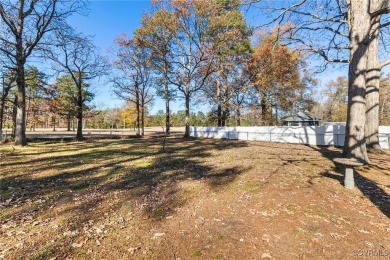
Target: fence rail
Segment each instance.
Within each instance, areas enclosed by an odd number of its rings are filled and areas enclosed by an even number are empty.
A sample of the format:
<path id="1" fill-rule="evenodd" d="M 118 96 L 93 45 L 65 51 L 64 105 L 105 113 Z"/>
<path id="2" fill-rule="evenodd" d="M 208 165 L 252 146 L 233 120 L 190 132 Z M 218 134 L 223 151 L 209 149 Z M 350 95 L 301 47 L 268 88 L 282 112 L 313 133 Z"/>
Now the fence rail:
<path id="1" fill-rule="evenodd" d="M 191 130 L 190 135 L 194 137 L 214 138 L 223 139 L 257 141 L 280 142 L 305 144 L 314 145 L 324 145 L 343 146 L 345 138 L 344 128 L 336 127 L 330 127 L 310 127 L 309 128 L 299 127 L 292 128 L 286 127 L 259 127 L 260 129 L 256 131 L 254 127 L 250 127 L 247 131 L 244 127 L 234 128 L 222 127 L 214 128 L 200 127 L 202 128 L 192 127 Z M 387 133 L 379 133 L 379 138 L 382 149 L 390 149 L 390 131 Z"/>
<path id="2" fill-rule="evenodd" d="M 84 138 L 93 137 L 123 138 L 130 137 L 136 135 L 136 131 L 133 129 L 83 129 L 83 134 Z M 66 131 L 66 129 L 59 129 L 55 131 L 52 129 L 38 129 L 35 131 L 26 131 L 26 137 L 32 139 L 36 138 L 40 139 L 42 138 L 47 139 L 76 138 L 76 131 Z M 164 133 L 161 127 L 149 127 L 145 128 L 144 135 L 148 136 L 156 134 Z M 0 141 L 3 142 L 12 138 L 12 129 L 3 129 L 2 135 L 0 137 Z M 180 128 L 172 128 L 171 131 L 172 134 L 179 133 L 183 133 L 184 129 Z"/>

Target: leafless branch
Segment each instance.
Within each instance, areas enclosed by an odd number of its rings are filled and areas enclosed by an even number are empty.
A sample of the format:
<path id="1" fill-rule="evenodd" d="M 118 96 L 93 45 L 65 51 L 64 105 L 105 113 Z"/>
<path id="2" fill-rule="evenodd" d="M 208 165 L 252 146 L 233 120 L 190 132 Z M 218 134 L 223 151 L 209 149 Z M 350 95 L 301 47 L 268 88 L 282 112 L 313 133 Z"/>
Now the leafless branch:
<path id="1" fill-rule="evenodd" d="M 371 12 L 371 17 L 373 18 L 377 16 L 380 16 L 381 15 L 390 13 L 390 6 L 386 6 L 388 7 L 383 8 L 372 13 Z"/>
<path id="2" fill-rule="evenodd" d="M 389 65 L 390 65 L 390 59 L 387 59 L 387 60 L 380 62 L 379 66 L 381 70 L 382 69 L 386 66 Z"/>

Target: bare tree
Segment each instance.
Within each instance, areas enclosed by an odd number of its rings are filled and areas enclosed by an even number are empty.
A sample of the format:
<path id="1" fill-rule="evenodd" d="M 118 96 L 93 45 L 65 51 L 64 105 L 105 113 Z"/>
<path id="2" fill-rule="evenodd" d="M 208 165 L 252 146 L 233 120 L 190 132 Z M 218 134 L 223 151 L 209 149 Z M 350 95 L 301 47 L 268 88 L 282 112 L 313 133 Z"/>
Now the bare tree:
<path id="1" fill-rule="evenodd" d="M 143 47 L 148 48 L 152 55 L 152 63 L 154 68 L 159 76 L 157 79 L 156 90 L 157 95 L 162 96 L 165 100 L 165 131 L 166 135 L 170 135 L 170 101 L 174 100 L 176 95 L 175 90 L 169 85 L 169 74 L 172 68 L 171 63 L 172 58 L 171 56 L 172 52 L 173 38 L 175 36 L 177 28 L 177 23 L 176 19 L 165 7 L 163 1 L 154 1 L 158 8 L 151 16 L 145 14 L 142 20 L 142 26 L 135 31 L 135 40 L 137 44 Z"/>
<path id="2" fill-rule="evenodd" d="M 173 59 L 172 63 L 173 68 L 170 74 L 169 80 L 171 84 L 175 85 L 185 101 L 185 133 L 184 137 L 190 137 L 190 106 L 191 98 L 197 94 L 205 85 L 209 76 L 214 72 L 214 57 L 210 52 L 208 45 L 205 41 L 208 32 L 207 23 L 203 22 L 205 19 L 202 5 L 195 1 L 189 3 L 185 2 L 180 5 L 176 5 L 173 13 L 178 22 L 177 33 L 174 38 Z"/>
<path id="3" fill-rule="evenodd" d="M 272 18 L 270 24 L 282 24 L 287 28 L 283 36 L 292 44 L 299 44 L 304 51 L 314 54 L 325 61 L 324 68 L 331 62 L 338 62 L 349 63 L 349 93 L 346 139 L 344 147 L 344 156 L 352 157 L 369 163 L 366 144 L 367 136 L 365 132 L 366 118 L 366 85 L 372 77 L 369 73 L 390 63 L 389 61 L 380 62 L 380 66 L 375 66 L 375 61 L 371 62 L 374 58 L 368 55 L 379 55 L 374 51 L 370 52 L 368 48 L 371 44 L 375 45 L 374 40 L 378 35 L 378 30 L 390 25 L 389 21 L 379 25 L 381 16 L 390 12 L 387 0 L 323 0 L 319 1 L 309 0 L 290 0 L 282 2 L 278 1 L 269 5 L 261 5 L 268 11 Z M 252 4 L 260 1 L 248 1 Z"/>
<path id="4" fill-rule="evenodd" d="M 56 46 L 50 49 L 46 50 L 45 54 L 47 58 L 53 61 L 53 69 L 61 74 L 68 74 L 72 79 L 77 89 L 77 93 L 74 99 L 77 106 L 76 117 L 78 121 L 77 124 L 77 138 L 82 138 L 83 118 L 83 110 L 88 97 L 85 93 L 86 84 L 92 80 L 106 74 L 108 70 L 108 65 L 104 59 L 99 55 L 96 48 L 93 44 L 91 38 L 75 33 L 72 29 L 68 28 L 67 30 L 56 31 Z"/>
<path id="5" fill-rule="evenodd" d="M 0 51 L 6 55 L 10 62 L 12 68 L 16 69 L 16 80 L 18 92 L 15 145 L 27 145 L 25 132 L 26 130 L 26 112 L 25 95 L 26 90 L 25 81 L 25 65 L 28 59 L 34 52 L 50 42 L 45 41 L 44 37 L 55 29 L 63 27 L 68 16 L 84 7 L 83 2 L 78 0 L 74 1 L 60 0 L 2 0 L 0 3 L 0 24 L 3 29 L 0 33 Z"/>
<path id="6" fill-rule="evenodd" d="M 127 39 L 126 35 L 119 36 L 116 41 L 118 46 L 117 55 L 118 59 L 114 62 L 114 66 L 121 72 L 120 77 L 116 76 L 113 80 L 114 92 L 119 98 L 134 103 L 136 110 L 136 121 L 137 135 L 144 136 L 145 116 L 145 112 L 147 105 L 153 101 L 152 88 L 154 85 L 154 80 L 151 61 L 151 55 L 147 48 L 136 44 L 133 40 Z"/>

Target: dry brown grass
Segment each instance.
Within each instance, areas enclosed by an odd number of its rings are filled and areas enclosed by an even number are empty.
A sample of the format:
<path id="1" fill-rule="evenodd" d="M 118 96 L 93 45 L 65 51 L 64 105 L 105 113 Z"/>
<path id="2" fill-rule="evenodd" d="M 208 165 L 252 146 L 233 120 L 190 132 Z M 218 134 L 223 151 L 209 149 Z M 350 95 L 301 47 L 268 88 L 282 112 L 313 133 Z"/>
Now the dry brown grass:
<path id="1" fill-rule="evenodd" d="M 317 259 L 348 259 L 371 250 L 390 254 L 390 154 L 372 156 L 373 166 L 358 168 L 356 179 L 358 187 L 351 191 L 343 188 L 341 170 L 336 170 L 331 158 L 340 156 L 340 150 L 333 148 L 323 148 L 300 145 L 220 140 L 168 139 L 167 148 L 162 152 L 162 138 L 124 140 L 88 140 L 84 142 L 34 142 L 23 148 L 6 145 L 0 146 L 0 258 L 9 259 L 191 259 L 259 259 L 263 258 L 290 259 L 302 258 Z"/>

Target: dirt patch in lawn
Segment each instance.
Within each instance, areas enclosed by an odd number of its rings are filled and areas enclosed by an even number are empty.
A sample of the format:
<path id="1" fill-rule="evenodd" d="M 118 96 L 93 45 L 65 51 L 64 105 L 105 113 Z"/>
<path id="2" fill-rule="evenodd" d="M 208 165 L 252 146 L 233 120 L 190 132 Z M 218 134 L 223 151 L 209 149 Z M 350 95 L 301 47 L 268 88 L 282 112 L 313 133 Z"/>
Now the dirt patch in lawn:
<path id="1" fill-rule="evenodd" d="M 294 259 L 298 258 L 319 259 L 347 259 L 368 254 L 375 254 L 390 258 L 390 154 L 371 155 L 373 165 L 357 168 L 356 181 L 358 187 L 353 190 L 344 189 L 342 169 L 337 169 L 331 159 L 340 155 L 340 149 L 289 144 L 220 140 L 168 139 L 166 148 L 162 152 L 162 139 L 96 140 L 85 142 L 35 142 L 26 147 L 0 146 L 0 258 L 9 259 L 263 259 Z"/>

